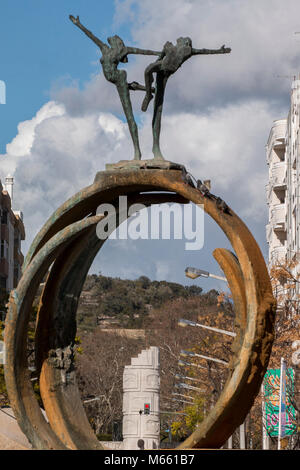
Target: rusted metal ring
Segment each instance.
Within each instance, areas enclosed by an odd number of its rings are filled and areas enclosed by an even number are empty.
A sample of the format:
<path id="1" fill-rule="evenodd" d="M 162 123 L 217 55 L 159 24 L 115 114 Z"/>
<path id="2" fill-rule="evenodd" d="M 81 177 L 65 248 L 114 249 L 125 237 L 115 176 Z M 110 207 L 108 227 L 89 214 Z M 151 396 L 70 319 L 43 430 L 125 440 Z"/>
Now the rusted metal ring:
<path id="1" fill-rule="evenodd" d="M 253 237 L 245 225 L 232 210 L 223 211 L 215 199 L 203 196 L 201 192 L 187 183 L 179 170 L 146 170 L 134 171 L 111 171 L 98 174 L 94 183 L 64 203 L 46 223 L 33 242 L 26 259 L 24 273 L 17 288 L 11 294 L 5 330 L 7 358 L 5 374 L 10 401 L 21 428 L 36 449 L 67 449 L 102 448 L 90 429 L 81 404 L 72 367 L 72 348 L 75 332 L 74 319 L 77 303 L 86 274 L 93 259 L 102 244 L 95 235 L 95 225 L 99 219 L 93 215 L 100 204 L 104 202 L 116 203 L 118 196 L 127 195 L 137 202 L 148 202 L 148 205 L 177 198 L 203 205 L 205 212 L 211 216 L 222 229 L 230 241 L 239 262 L 234 261 L 230 255 L 220 252 L 217 259 L 228 278 L 242 323 L 242 332 L 233 357 L 228 378 L 222 393 L 214 408 L 191 436 L 179 446 L 180 449 L 194 447 L 218 448 L 222 446 L 237 426 L 243 422 L 258 392 L 267 367 L 273 340 L 275 305 L 269 278 L 263 257 Z M 26 338 L 31 305 L 38 286 L 51 263 L 53 263 L 43 294 L 38 316 L 36 353 L 40 375 L 41 392 L 50 425 L 46 422 L 35 399 L 29 377 L 26 358 Z M 160 195 L 154 195 L 152 191 L 165 191 Z M 65 310 L 69 312 L 67 316 L 62 315 Z M 78 277 L 79 266 L 82 273 Z"/>

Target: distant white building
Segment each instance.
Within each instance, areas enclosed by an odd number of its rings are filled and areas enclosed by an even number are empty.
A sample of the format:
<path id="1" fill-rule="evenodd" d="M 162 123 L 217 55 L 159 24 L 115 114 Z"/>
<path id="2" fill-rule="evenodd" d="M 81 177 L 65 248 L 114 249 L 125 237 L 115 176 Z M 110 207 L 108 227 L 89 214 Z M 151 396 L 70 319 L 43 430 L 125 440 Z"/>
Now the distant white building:
<path id="1" fill-rule="evenodd" d="M 0 288 L 9 291 L 14 288 L 17 284 L 21 275 L 21 269 L 24 258 L 21 249 L 21 240 L 25 240 L 25 231 L 23 221 L 23 216 L 21 212 L 12 210 L 13 198 L 13 177 L 6 176 L 4 188 L 0 180 Z"/>
<path id="2" fill-rule="evenodd" d="M 269 137 L 266 148 L 267 156 L 267 161 L 269 168 L 269 182 L 266 187 L 267 197 L 267 201 L 269 208 L 269 220 L 266 229 L 267 241 L 269 245 L 269 264 L 270 266 L 279 261 L 291 261 L 300 262 L 300 241 L 299 236 L 300 208 L 299 176 L 300 166 L 300 153 L 299 148 L 300 142 L 299 138 L 300 126 L 299 116 L 300 110 L 300 79 L 294 79 L 292 84 L 290 109 L 287 118 L 274 121 Z M 298 267 L 295 267 L 294 275 L 300 270 Z M 299 285 L 297 287 L 298 292 L 299 294 Z"/>

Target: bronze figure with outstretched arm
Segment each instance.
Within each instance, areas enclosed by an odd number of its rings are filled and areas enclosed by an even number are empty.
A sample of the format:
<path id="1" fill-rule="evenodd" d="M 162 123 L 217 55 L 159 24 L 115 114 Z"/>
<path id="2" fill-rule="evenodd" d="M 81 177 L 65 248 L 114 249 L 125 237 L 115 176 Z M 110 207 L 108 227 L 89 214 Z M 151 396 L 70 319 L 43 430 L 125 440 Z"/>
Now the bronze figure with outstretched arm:
<path id="1" fill-rule="evenodd" d="M 166 85 L 169 77 L 177 71 L 185 61 L 194 55 L 206 54 L 219 54 L 230 53 L 231 49 L 223 46 L 218 49 L 196 49 L 192 48 L 192 42 L 190 38 L 179 37 L 175 46 L 169 41 L 165 43 L 162 52 L 157 61 L 149 65 L 145 71 L 145 80 L 146 94 L 142 104 L 142 111 L 146 111 L 150 102 L 153 97 L 152 89 L 153 75 L 156 72 L 156 86 L 153 117 L 152 123 L 153 141 L 153 153 L 155 159 L 163 159 L 159 144 L 160 136 L 162 110 Z"/>
<path id="2" fill-rule="evenodd" d="M 127 121 L 134 147 L 134 159 L 141 160 L 141 153 L 139 143 L 137 126 L 134 118 L 129 90 L 142 90 L 146 91 L 146 88 L 136 82 L 128 83 L 127 80 L 127 74 L 125 70 L 119 70 L 118 66 L 120 62 L 124 63 L 129 61 L 127 55 L 132 54 L 155 55 L 159 56 L 161 52 L 126 46 L 121 38 L 117 35 L 110 37 L 107 39 L 109 46 L 97 37 L 81 23 L 78 16 L 76 18 L 71 15 L 69 17 L 71 21 L 87 35 L 101 50 L 102 56 L 100 60 L 105 78 L 116 86 Z"/>

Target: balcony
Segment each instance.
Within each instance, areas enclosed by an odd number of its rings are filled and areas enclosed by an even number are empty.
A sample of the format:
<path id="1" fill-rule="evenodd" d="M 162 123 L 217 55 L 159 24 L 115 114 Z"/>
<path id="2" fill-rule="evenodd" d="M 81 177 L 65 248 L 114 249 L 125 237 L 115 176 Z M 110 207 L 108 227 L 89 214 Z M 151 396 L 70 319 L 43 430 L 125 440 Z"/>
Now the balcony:
<path id="1" fill-rule="evenodd" d="M 274 247 L 271 253 L 270 261 L 272 265 L 273 264 L 284 261 L 286 256 L 286 248 L 282 246 L 277 246 L 279 247 Z"/>
<path id="2" fill-rule="evenodd" d="M 272 185 L 273 184 L 269 183 L 265 185 L 266 197 L 267 204 L 269 205 L 271 200 L 272 189 Z"/>
<path id="3" fill-rule="evenodd" d="M 278 204 L 276 205 L 275 205 L 271 212 L 271 223 L 275 232 L 285 232 L 286 228 L 286 208 L 285 204 Z"/>
<path id="4" fill-rule="evenodd" d="M 281 190 L 286 189 L 286 182 L 285 178 L 286 172 L 286 163 L 284 162 L 277 162 L 279 163 L 274 163 L 272 169 L 272 181 L 273 189 L 277 190 Z"/>
<path id="5" fill-rule="evenodd" d="M 266 227 L 266 238 L 268 243 L 270 243 L 271 239 L 272 231 L 273 231 L 272 226 L 271 224 L 267 224 Z"/>
<path id="6" fill-rule="evenodd" d="M 283 141 L 285 138 L 287 126 L 287 120 L 285 119 L 278 119 L 280 120 L 275 120 L 273 123 L 272 129 L 274 138 L 277 140 L 279 140 Z"/>

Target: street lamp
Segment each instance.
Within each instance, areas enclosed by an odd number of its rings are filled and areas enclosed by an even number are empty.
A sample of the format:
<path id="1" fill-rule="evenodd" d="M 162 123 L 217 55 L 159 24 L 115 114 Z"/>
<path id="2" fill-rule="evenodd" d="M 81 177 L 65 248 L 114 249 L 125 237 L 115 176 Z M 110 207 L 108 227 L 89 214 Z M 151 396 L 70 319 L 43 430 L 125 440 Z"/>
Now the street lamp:
<path id="1" fill-rule="evenodd" d="M 191 399 L 189 400 L 194 400 L 194 398 L 187 395 L 179 394 L 181 393 L 172 392 L 172 395 L 176 396 L 180 396 L 184 398 Z"/>
<path id="2" fill-rule="evenodd" d="M 193 402 L 188 401 L 180 398 L 171 398 L 172 401 L 177 401 L 191 405 L 193 405 Z"/>
<path id="3" fill-rule="evenodd" d="M 198 364 L 194 363 L 184 362 L 186 361 L 179 360 L 178 363 L 179 366 L 184 366 L 182 367 L 191 366 L 197 367 L 202 369 L 207 370 L 207 368 Z"/>
<path id="4" fill-rule="evenodd" d="M 178 383 L 180 384 L 175 384 L 175 387 L 180 388 L 182 388 L 192 390 L 203 392 L 204 392 L 206 391 L 197 387 L 191 386 L 187 384 L 183 383 Z"/>
<path id="5" fill-rule="evenodd" d="M 208 360 L 222 364 L 226 366 L 228 366 L 228 362 L 224 361 L 220 359 L 214 358 L 196 353 L 189 351 L 182 350 L 179 354 L 185 357 L 200 357 L 200 358 Z"/>
<path id="6" fill-rule="evenodd" d="M 198 382 L 204 383 L 204 381 L 193 377 L 178 375 L 180 374 L 176 374 L 175 377 L 175 378 L 180 379 L 185 379 Z"/>
<path id="7" fill-rule="evenodd" d="M 91 402 L 100 400 L 100 397 L 86 397 L 89 398 L 83 401 L 84 404 L 89 403 Z"/>
<path id="8" fill-rule="evenodd" d="M 204 277 L 208 278 L 208 277 L 224 281 L 224 282 L 228 282 L 227 281 L 226 277 L 224 277 L 212 274 L 207 271 L 200 269 L 192 267 L 187 267 L 185 270 L 185 272 L 186 276 L 192 279 L 196 279 L 198 277 Z"/>
<path id="9" fill-rule="evenodd" d="M 234 337 L 236 336 L 236 333 L 221 329 L 204 325 L 197 323 L 196 322 L 184 319 L 180 319 L 178 322 L 178 325 L 182 327 L 191 326 L 195 326 L 213 331 L 219 333 Z"/>
<path id="10" fill-rule="evenodd" d="M 187 416 L 187 414 L 182 412 L 166 411 L 160 411 L 160 414 L 164 414 L 171 415 L 169 414 L 182 415 Z M 172 397 L 171 400 L 174 400 Z"/>
<path id="11" fill-rule="evenodd" d="M 196 363 L 184 362 L 186 361 L 179 360 L 178 363 L 178 365 L 183 367 L 190 366 L 191 366 L 206 370 L 207 372 L 207 367 L 202 366 Z M 211 368 L 210 370 L 214 372 L 218 372 L 217 369 L 215 369 Z"/>

